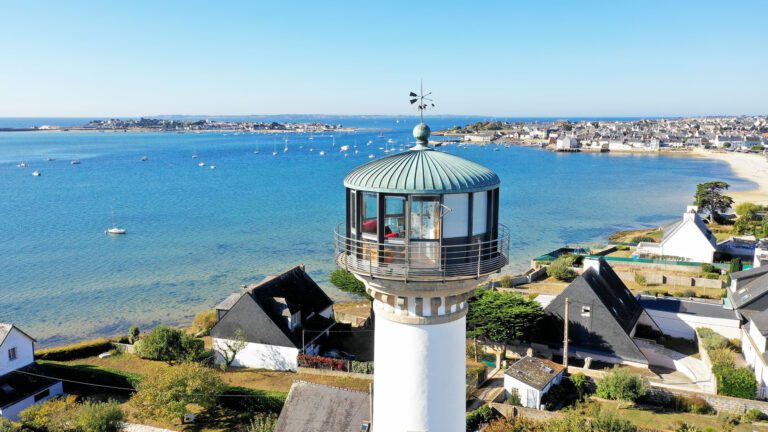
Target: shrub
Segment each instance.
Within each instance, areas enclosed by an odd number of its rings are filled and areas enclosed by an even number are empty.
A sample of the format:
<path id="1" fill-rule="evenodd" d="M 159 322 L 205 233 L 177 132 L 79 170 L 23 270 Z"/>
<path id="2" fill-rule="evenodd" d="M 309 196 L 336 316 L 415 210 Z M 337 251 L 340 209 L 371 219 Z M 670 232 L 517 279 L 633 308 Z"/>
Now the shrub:
<path id="1" fill-rule="evenodd" d="M 20 430 L 15 424 L 3 417 L 0 417 L 0 432 L 17 432 Z"/>
<path id="2" fill-rule="evenodd" d="M 373 362 L 369 362 L 357 361 L 354 360 L 350 362 L 350 371 L 348 372 L 367 374 L 374 374 L 374 366 Z"/>
<path id="3" fill-rule="evenodd" d="M 311 368 L 335 370 L 340 371 L 344 370 L 344 360 L 318 356 L 314 356 L 303 354 L 299 354 L 297 358 L 298 364 L 301 367 L 307 367 Z"/>
<path id="4" fill-rule="evenodd" d="M 139 340 L 140 336 L 140 329 L 139 327 L 134 325 L 129 328 L 129 335 L 130 343 L 133 344 L 135 343 Z"/>
<path id="5" fill-rule="evenodd" d="M 570 376 L 569 379 L 573 385 L 577 393 L 578 400 L 582 400 L 589 395 L 592 391 L 592 387 L 590 379 L 583 373 L 579 372 Z"/>
<path id="6" fill-rule="evenodd" d="M 680 297 L 696 297 L 696 293 L 694 290 L 690 289 L 685 289 L 687 290 L 683 290 L 680 294 Z"/>
<path id="7" fill-rule="evenodd" d="M 23 427 L 35 430 L 48 431 L 74 432 L 75 430 L 69 419 L 71 414 L 76 408 L 76 396 L 69 396 L 65 398 L 59 398 L 53 399 L 41 404 L 34 405 L 22 411 L 19 416 L 19 420 Z"/>
<path id="8" fill-rule="evenodd" d="M 723 365 L 731 367 L 735 367 L 734 352 L 728 347 L 724 347 L 722 348 L 718 348 L 707 350 L 710 360 L 713 365 Z"/>
<path id="9" fill-rule="evenodd" d="M 520 406 L 521 402 L 518 390 L 516 388 L 512 388 L 509 395 L 506 400 L 506 403 L 512 405 L 516 406 Z"/>
<path id="10" fill-rule="evenodd" d="M 689 412 L 696 414 L 709 414 L 714 413 L 713 409 L 703 398 L 692 396 L 674 396 L 672 401 L 673 407 L 676 411 Z"/>
<path id="11" fill-rule="evenodd" d="M 577 274 L 570 268 L 573 264 L 575 260 L 575 255 L 566 254 L 559 257 L 552 262 L 547 268 L 547 275 L 562 281 L 571 281 Z"/>
<path id="12" fill-rule="evenodd" d="M 619 251 L 626 251 L 630 249 L 629 246 L 625 245 L 617 245 L 616 248 Z"/>
<path id="13" fill-rule="evenodd" d="M 342 268 L 338 268 L 331 273 L 330 278 L 330 282 L 342 291 L 371 299 L 371 297 L 366 292 L 364 284 L 360 281 L 350 272 Z"/>
<path id="14" fill-rule="evenodd" d="M 466 429 L 468 432 L 472 432 L 476 431 L 481 424 L 489 422 L 493 417 L 493 413 L 491 409 L 488 405 L 484 405 L 479 408 L 466 414 Z"/>
<path id="15" fill-rule="evenodd" d="M 703 273 L 712 273 L 716 271 L 716 269 L 714 265 L 709 263 L 702 263 L 701 265 L 701 269 Z"/>
<path id="16" fill-rule="evenodd" d="M 707 273 L 703 274 L 703 276 L 705 279 L 714 280 L 720 279 L 720 274 L 718 273 Z"/>
<path id="17" fill-rule="evenodd" d="M 215 310 L 211 309 L 206 311 L 201 312 L 196 315 L 193 321 L 193 326 L 196 336 L 206 336 L 210 334 L 210 331 L 217 322 L 217 314 Z"/>
<path id="18" fill-rule="evenodd" d="M 136 351 L 139 356 L 143 358 L 155 360 L 165 361 L 169 363 L 181 361 L 193 361 L 201 359 L 205 353 L 204 343 L 201 339 L 197 339 L 180 330 L 171 327 L 163 326 L 158 326 L 148 333 L 138 342 Z"/>
<path id="19" fill-rule="evenodd" d="M 591 429 L 594 431 L 619 432 L 637 432 L 637 427 L 633 425 L 630 421 L 622 419 L 615 414 L 610 412 L 606 413 L 601 412 L 597 417 L 592 420 L 591 425 Z"/>
<path id="20" fill-rule="evenodd" d="M 278 416 L 273 413 L 257 413 L 255 417 L 252 419 L 250 424 L 246 428 L 246 432 L 273 432 L 276 426 Z"/>
<path id="21" fill-rule="evenodd" d="M 754 422 L 762 420 L 766 417 L 765 416 L 761 410 L 752 408 L 747 411 L 746 411 L 742 417 L 742 420 L 746 422 Z"/>
<path id="22" fill-rule="evenodd" d="M 741 271 L 743 267 L 742 262 L 740 258 L 734 258 L 730 261 L 729 268 L 729 272 L 732 273 L 736 272 Z"/>
<path id="23" fill-rule="evenodd" d="M 749 399 L 755 399 L 757 394 L 757 385 L 754 373 L 750 368 L 735 368 L 731 366 L 719 365 L 713 365 L 712 370 L 717 379 L 718 385 L 718 394 L 735 397 Z"/>
<path id="24" fill-rule="evenodd" d="M 117 402 L 110 401 L 101 403 L 91 402 L 86 402 L 78 407 L 77 411 L 73 416 L 74 422 L 77 426 L 78 432 L 116 432 L 122 430 L 122 426 L 123 414 Z"/>
<path id="25" fill-rule="evenodd" d="M 130 403 L 136 410 L 140 418 L 163 419 L 181 419 L 187 411 L 187 405 L 196 404 L 206 410 L 217 406 L 217 396 L 223 392 L 225 387 L 219 375 L 216 371 L 195 363 L 183 363 L 173 367 L 163 368 L 146 375 L 137 386 L 137 392 L 130 398 Z"/>
<path id="26" fill-rule="evenodd" d="M 112 347 L 110 339 L 102 338 L 59 347 L 51 348 L 36 351 L 35 355 L 36 359 L 45 360 L 63 361 L 79 359 L 94 356 L 110 350 Z"/>
<path id="27" fill-rule="evenodd" d="M 708 328 L 701 327 L 696 329 L 698 335 L 704 347 L 707 351 L 728 347 L 728 340 L 721 335 Z"/>
<path id="28" fill-rule="evenodd" d="M 597 390 L 596 394 L 600 397 L 607 399 L 629 401 L 633 402 L 645 394 L 645 386 L 640 375 L 632 373 L 625 369 L 614 367 L 601 379 L 597 381 Z"/>
<path id="29" fill-rule="evenodd" d="M 647 283 L 645 276 L 639 273 L 634 273 L 634 280 L 637 284 L 641 286 L 645 286 Z"/>
<path id="30" fill-rule="evenodd" d="M 499 282 L 501 287 L 504 288 L 512 288 L 513 286 L 513 278 L 509 275 L 505 275 L 500 278 Z"/>
<path id="31" fill-rule="evenodd" d="M 653 242 L 655 242 L 654 238 L 649 236 L 635 236 L 630 241 L 630 243 Z"/>

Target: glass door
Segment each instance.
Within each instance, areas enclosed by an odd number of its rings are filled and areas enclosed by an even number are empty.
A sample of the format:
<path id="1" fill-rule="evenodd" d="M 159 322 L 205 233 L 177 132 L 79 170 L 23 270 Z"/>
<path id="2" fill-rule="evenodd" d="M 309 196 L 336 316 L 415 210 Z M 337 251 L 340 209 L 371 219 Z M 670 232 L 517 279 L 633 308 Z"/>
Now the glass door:
<path id="1" fill-rule="evenodd" d="M 412 198 L 410 209 L 410 263 L 412 268 L 434 268 L 440 266 L 440 237 L 441 223 L 440 200 L 439 196 L 417 196 Z"/>

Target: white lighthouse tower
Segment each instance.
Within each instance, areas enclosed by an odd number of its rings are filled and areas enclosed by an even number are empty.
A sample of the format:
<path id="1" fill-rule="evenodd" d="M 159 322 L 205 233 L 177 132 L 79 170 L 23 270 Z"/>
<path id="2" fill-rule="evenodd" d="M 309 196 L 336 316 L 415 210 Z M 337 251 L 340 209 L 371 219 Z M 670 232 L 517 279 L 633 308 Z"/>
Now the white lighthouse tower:
<path id="1" fill-rule="evenodd" d="M 431 148 L 428 144 L 430 129 L 423 121 L 412 130 L 417 144 L 407 151 L 367 163 L 350 172 L 345 179 L 347 210 L 346 222 L 339 225 L 335 234 L 337 263 L 365 283 L 367 291 L 374 299 L 375 325 L 373 409 L 373 430 L 381 432 L 463 432 L 465 428 L 465 362 L 467 301 L 479 282 L 508 263 L 508 232 L 498 221 L 499 179 L 494 172 L 474 162 Z"/>

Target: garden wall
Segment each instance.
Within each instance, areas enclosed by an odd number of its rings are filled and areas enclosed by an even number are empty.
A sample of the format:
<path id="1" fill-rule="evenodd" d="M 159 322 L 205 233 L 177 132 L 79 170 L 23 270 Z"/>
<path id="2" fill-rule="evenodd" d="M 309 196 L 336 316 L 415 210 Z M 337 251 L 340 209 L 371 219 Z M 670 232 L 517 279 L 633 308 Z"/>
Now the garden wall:
<path id="1" fill-rule="evenodd" d="M 649 401 L 661 405 L 667 404 L 671 402 L 673 395 L 689 397 L 695 397 L 703 399 L 713 408 L 718 412 L 735 413 L 743 413 L 751 409 L 755 409 L 760 410 L 763 414 L 768 415 L 768 402 L 755 400 L 743 399 L 724 396 L 679 390 L 672 390 L 653 386 L 648 388 L 644 398 Z"/>

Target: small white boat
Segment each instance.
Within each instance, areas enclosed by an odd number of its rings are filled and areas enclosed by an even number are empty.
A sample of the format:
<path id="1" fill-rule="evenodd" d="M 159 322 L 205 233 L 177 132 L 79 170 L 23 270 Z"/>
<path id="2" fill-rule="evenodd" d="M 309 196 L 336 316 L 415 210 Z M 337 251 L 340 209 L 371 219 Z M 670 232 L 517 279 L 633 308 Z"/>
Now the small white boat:
<path id="1" fill-rule="evenodd" d="M 349 150 L 349 146 L 347 145 L 343 145 L 345 146 L 341 146 L 340 149 L 341 152 L 345 152 Z"/>
<path id="2" fill-rule="evenodd" d="M 198 157 L 198 155 L 197 154 L 193 154 L 192 157 L 192 159 L 197 159 Z"/>
<path id="3" fill-rule="evenodd" d="M 216 166 L 215 165 L 212 165 L 209 167 L 211 170 L 215 170 L 216 168 Z"/>
<path id="4" fill-rule="evenodd" d="M 375 155 L 371 154 L 367 157 L 371 159 L 375 158 Z"/>
<path id="5" fill-rule="evenodd" d="M 148 161 L 148 157 L 145 155 L 141 157 L 141 161 Z"/>
<path id="6" fill-rule="evenodd" d="M 123 228 L 115 227 L 114 227 L 107 229 L 105 232 L 105 234 L 115 235 L 119 235 L 126 234 L 127 230 Z"/>
<path id="7" fill-rule="evenodd" d="M 373 144 L 373 143 L 374 142 L 369 140 L 366 145 L 369 146 Z"/>
<path id="8" fill-rule="evenodd" d="M 394 144 L 395 142 L 395 140 L 393 139 L 388 139 L 387 142 L 389 144 Z"/>
<path id="9" fill-rule="evenodd" d="M 77 165 L 81 164 L 81 161 L 79 160 L 73 160 L 69 163 L 71 163 L 71 165 Z"/>
<path id="10" fill-rule="evenodd" d="M 204 167 L 206 165 L 205 162 L 199 162 L 198 165 L 200 167 Z"/>
<path id="11" fill-rule="evenodd" d="M 51 157 L 47 158 L 47 161 L 56 161 L 56 159 Z"/>
<path id="12" fill-rule="evenodd" d="M 324 151 L 320 151 L 319 154 L 320 156 L 324 156 L 325 154 L 325 152 Z"/>
<path id="13" fill-rule="evenodd" d="M 29 167 L 29 164 L 25 163 L 26 162 L 22 162 L 16 165 L 18 166 L 16 167 L 21 168 L 25 168 Z"/>
<path id="14" fill-rule="evenodd" d="M 32 175 L 36 177 L 42 176 L 41 175 L 41 171 L 37 170 L 33 171 Z"/>

